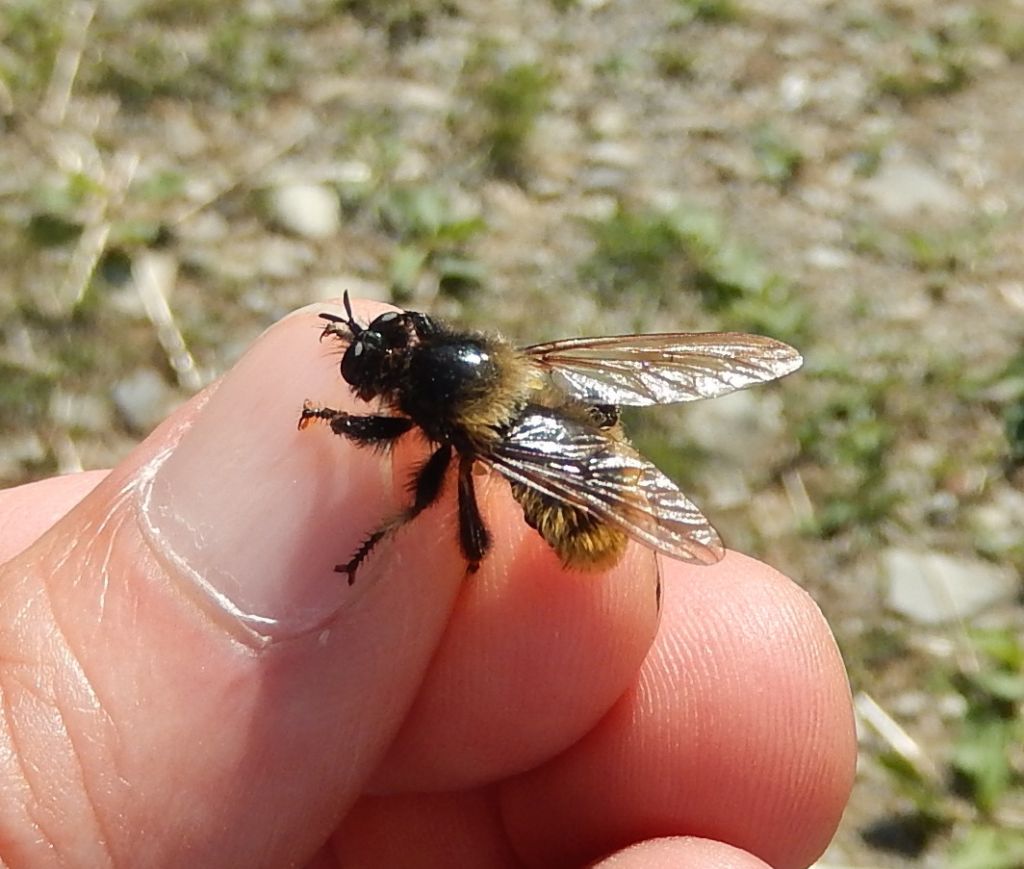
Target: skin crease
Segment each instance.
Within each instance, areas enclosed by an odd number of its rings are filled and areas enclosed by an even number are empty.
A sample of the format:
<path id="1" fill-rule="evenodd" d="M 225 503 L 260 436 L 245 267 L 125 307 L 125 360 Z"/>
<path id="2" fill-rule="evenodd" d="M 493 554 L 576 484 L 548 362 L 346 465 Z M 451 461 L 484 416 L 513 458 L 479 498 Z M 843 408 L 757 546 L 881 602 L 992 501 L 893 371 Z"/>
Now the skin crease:
<path id="1" fill-rule="evenodd" d="M 6 865 L 271 866 L 564 866 L 602 860 L 621 866 L 806 867 L 822 851 L 837 824 L 852 781 L 855 747 L 845 674 L 827 626 L 809 597 L 770 568 L 734 553 L 711 569 L 661 561 L 666 596 L 660 626 L 654 604 L 654 559 L 639 546 L 603 575 L 568 574 L 531 530 L 500 479 L 480 478 L 481 508 L 495 537 L 495 551 L 468 581 L 457 549 L 452 484 L 436 507 L 380 547 L 350 590 L 330 568 L 401 501 L 403 481 L 419 453 L 414 440 L 389 456 L 354 448 L 322 427 L 297 433 L 295 423 L 304 399 L 354 408 L 336 369 L 337 349 L 318 343 L 315 310 L 305 310 L 270 329 L 224 380 L 180 409 L 115 470 L 59 478 L 0 492 L 0 764 L 0 858 Z M 284 626 L 278 640 L 257 649 L 141 531 L 133 483 L 163 450 L 171 451 L 152 490 L 157 517 L 164 497 L 195 538 L 181 538 L 189 567 Z M 383 309 L 365 302 L 355 309 L 364 321 Z"/>

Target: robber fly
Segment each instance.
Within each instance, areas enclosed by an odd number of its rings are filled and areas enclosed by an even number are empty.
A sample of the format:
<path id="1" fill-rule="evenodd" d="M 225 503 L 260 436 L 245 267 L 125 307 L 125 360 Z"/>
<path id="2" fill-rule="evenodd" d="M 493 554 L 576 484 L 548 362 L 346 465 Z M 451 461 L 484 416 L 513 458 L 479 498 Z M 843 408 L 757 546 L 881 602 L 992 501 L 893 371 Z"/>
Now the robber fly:
<path id="1" fill-rule="evenodd" d="M 300 430 L 317 420 L 360 446 L 387 448 L 416 428 L 433 450 L 410 481 L 411 504 L 367 537 L 348 562 L 335 567 L 353 583 L 360 565 L 383 538 L 437 502 L 453 462 L 457 464 L 459 542 L 471 573 L 477 569 L 491 546 L 491 536 L 477 506 L 473 469 L 480 462 L 506 479 L 527 520 L 568 567 L 593 570 L 609 567 L 620 558 L 630 538 L 679 560 L 709 565 L 723 558 L 723 542 L 703 514 L 672 482 L 628 443 L 619 421 L 619 407 L 664 404 L 713 397 L 784 376 L 802 365 L 801 355 L 789 345 L 767 337 L 738 333 L 675 333 L 568 339 L 518 349 L 498 336 L 454 329 L 434 318 L 412 311 L 383 313 L 364 326 L 355 320 L 347 292 L 344 297 L 345 316 L 319 314 L 326 323 L 320 338 L 335 337 L 346 344 L 339 373 L 359 400 L 378 403 L 378 413 L 354 414 L 306 402 L 299 418 Z"/>

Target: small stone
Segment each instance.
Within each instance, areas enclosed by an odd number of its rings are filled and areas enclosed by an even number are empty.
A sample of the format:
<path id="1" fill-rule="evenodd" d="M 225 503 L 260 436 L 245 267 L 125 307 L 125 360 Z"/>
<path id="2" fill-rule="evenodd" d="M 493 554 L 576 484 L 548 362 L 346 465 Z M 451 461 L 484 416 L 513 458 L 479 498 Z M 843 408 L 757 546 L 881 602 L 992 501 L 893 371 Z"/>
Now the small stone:
<path id="1" fill-rule="evenodd" d="M 998 603 L 1012 600 L 1017 588 L 1017 577 L 1012 570 L 977 559 L 961 558 L 939 553 L 894 547 L 881 552 L 881 568 L 886 587 L 886 604 L 894 611 L 918 624 L 937 625 L 971 617 Z"/>
<path id="2" fill-rule="evenodd" d="M 158 372 L 151 368 L 139 368 L 115 384 L 112 390 L 112 399 L 118 411 L 132 430 L 140 432 L 149 431 L 164 418 L 176 401 L 174 392 Z"/>
<path id="3" fill-rule="evenodd" d="M 846 252 L 838 248 L 824 245 L 818 245 L 810 248 L 804 257 L 808 264 L 819 269 L 837 271 L 850 268 L 853 258 Z"/>
<path id="4" fill-rule="evenodd" d="M 321 239 L 331 237 L 339 231 L 341 223 L 339 198 L 334 191 L 324 186 L 305 183 L 294 183 L 280 186 L 271 191 L 268 199 L 270 212 L 274 220 L 287 231 L 306 238 Z"/>
<path id="5" fill-rule="evenodd" d="M 967 201 L 961 191 L 947 181 L 934 169 L 905 157 L 893 157 L 885 160 L 877 173 L 862 184 L 862 190 L 877 206 L 881 211 L 895 218 L 905 218 L 924 213 L 939 216 L 963 214 L 967 209 Z"/>
<path id="6" fill-rule="evenodd" d="M 1008 552 L 1020 546 L 1024 538 L 1024 494 L 1008 486 L 993 486 L 986 503 L 980 504 L 971 509 L 967 515 L 968 523 L 974 533 L 976 546 L 990 554 Z"/>

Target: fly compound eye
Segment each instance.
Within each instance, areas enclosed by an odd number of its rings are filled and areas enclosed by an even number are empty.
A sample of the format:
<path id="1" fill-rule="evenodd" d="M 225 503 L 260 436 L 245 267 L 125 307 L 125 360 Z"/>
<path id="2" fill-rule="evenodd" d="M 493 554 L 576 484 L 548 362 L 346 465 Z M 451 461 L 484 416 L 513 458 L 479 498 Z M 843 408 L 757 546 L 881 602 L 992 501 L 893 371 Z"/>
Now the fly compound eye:
<path id="1" fill-rule="evenodd" d="M 343 379 L 351 385 L 358 385 L 365 375 L 366 367 L 366 347 L 363 339 L 358 339 L 349 346 L 343 357 L 340 368 Z"/>
<path id="2" fill-rule="evenodd" d="M 381 336 L 376 332 L 366 328 L 356 337 L 343 356 L 341 364 L 341 373 L 344 380 L 357 389 L 361 397 L 378 392 L 377 379 L 380 375 L 387 351 Z"/>
<path id="3" fill-rule="evenodd" d="M 387 312 L 374 319 L 367 330 L 383 335 L 395 330 L 399 316 L 398 312 Z"/>
<path id="4" fill-rule="evenodd" d="M 378 336 L 382 349 L 389 350 L 398 350 L 408 347 L 413 333 L 413 327 L 408 315 L 400 312 L 387 312 L 375 318 L 366 331 Z"/>

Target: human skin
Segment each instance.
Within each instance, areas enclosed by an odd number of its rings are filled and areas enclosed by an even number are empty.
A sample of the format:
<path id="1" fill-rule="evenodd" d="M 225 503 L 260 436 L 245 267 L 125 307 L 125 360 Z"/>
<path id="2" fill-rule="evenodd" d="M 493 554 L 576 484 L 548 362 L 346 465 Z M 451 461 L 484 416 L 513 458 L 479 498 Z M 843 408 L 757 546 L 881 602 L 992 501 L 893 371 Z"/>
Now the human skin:
<path id="1" fill-rule="evenodd" d="M 810 865 L 828 844 L 849 795 L 856 753 L 846 675 L 828 627 L 809 596 L 770 567 L 733 552 L 712 568 L 659 559 L 635 545 L 615 568 L 596 575 L 567 571 L 531 529 L 501 479 L 481 476 L 479 499 L 496 544 L 478 573 L 468 578 L 458 549 L 451 482 L 440 503 L 377 548 L 351 588 L 331 568 L 405 501 L 404 480 L 423 449 L 413 438 L 389 455 L 355 447 L 321 426 L 295 428 L 303 399 L 355 409 L 313 309 L 304 309 L 268 330 L 225 378 L 181 408 L 115 469 L 57 478 L 0 492 L 0 860 L 8 866 L 567 866 L 798 867 Z M 367 320 L 383 308 L 363 302 L 356 315 Z M 660 617 L 655 592 L 658 566 L 664 583 Z"/>

